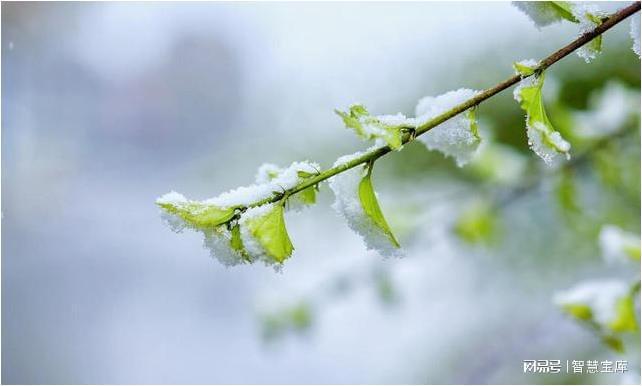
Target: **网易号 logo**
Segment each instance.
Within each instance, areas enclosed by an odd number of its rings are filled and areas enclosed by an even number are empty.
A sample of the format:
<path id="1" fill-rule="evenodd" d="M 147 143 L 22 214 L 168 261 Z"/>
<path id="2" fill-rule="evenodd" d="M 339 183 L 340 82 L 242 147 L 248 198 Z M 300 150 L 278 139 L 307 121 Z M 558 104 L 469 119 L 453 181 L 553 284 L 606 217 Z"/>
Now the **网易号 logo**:
<path id="1" fill-rule="evenodd" d="M 560 373 L 583 374 L 610 373 L 625 373 L 628 369 L 628 361 L 624 360 L 618 360 L 614 361 L 608 360 L 604 360 L 600 361 L 596 360 L 547 360 L 523 360 L 523 373 L 554 374 Z"/>

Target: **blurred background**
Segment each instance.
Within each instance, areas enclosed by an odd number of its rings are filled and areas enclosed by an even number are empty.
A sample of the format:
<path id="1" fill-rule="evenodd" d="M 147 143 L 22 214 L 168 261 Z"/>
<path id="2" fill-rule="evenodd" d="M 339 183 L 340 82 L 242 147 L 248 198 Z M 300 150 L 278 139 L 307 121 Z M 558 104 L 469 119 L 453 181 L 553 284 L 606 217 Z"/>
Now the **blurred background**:
<path id="1" fill-rule="evenodd" d="M 253 181 L 257 167 L 267 161 L 287 167 L 292 161 L 310 159 L 328 168 L 338 156 L 368 147 L 345 128 L 332 110 L 360 101 L 376 114 L 401 112 L 412 116 L 417 99 L 459 88 L 484 89 L 511 75 L 513 61 L 544 57 L 576 37 L 577 27 L 564 22 L 539 30 L 510 3 L 2 3 L 2 383 L 639 383 L 640 334 L 627 337 L 625 354 L 611 352 L 589 331 L 563 315 L 551 300 L 554 293 L 589 278 L 636 277 L 640 269 L 608 266 L 601 258 L 596 235 L 605 223 L 640 234 L 639 58 L 631 51 L 628 20 L 604 36 L 604 52 L 589 66 L 574 54 L 548 70 L 545 91 L 551 120 L 572 144 L 577 163 L 566 173 L 551 171 L 528 149 L 522 112 L 508 90 L 480 106 L 478 116 L 487 147 L 471 166 L 460 169 L 451 160 L 416 143 L 381 160 L 373 178 L 386 216 L 408 253 L 403 259 L 386 259 L 366 250 L 362 242 L 331 209 L 332 193 L 323 184 L 317 206 L 285 216 L 296 251 L 280 274 L 261 265 L 226 268 L 208 255 L 197 232 L 174 233 L 162 223 L 154 199 L 172 189 L 199 200 Z M 524 359 L 629 360 L 626 374 L 538 375 L 522 373 Z M 621 134 L 599 144 L 582 136 L 581 122 L 595 123 L 598 115 L 608 123 L 616 122 Z M 615 90 L 632 102 L 627 109 L 609 108 L 605 90 Z"/>

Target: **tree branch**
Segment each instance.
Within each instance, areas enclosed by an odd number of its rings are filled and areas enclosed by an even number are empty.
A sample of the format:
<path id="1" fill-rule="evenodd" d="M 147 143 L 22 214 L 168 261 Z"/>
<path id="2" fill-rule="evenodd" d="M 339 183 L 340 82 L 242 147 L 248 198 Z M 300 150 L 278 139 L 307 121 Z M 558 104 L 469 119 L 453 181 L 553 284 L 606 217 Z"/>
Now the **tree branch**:
<path id="1" fill-rule="evenodd" d="M 600 25 L 540 61 L 534 73 L 539 73 L 573 52 L 596 37 L 602 34 L 642 8 L 640 2 L 635 2 L 610 16 Z M 326 170 L 304 181 L 283 193 L 258 201 L 247 207 L 255 207 L 279 201 L 284 197 L 297 193 L 309 187 L 314 186 L 327 179 L 364 163 L 371 162 L 392 151 L 391 147 L 383 146 L 366 152 L 350 161 Z M 404 144 L 411 142 L 418 136 L 423 134 L 442 123 L 492 97 L 502 91 L 516 84 L 522 80 L 532 75 L 525 76 L 515 75 L 490 88 L 483 91 L 475 96 L 417 127 L 414 136 L 408 134 L 404 135 L 402 142 Z"/>

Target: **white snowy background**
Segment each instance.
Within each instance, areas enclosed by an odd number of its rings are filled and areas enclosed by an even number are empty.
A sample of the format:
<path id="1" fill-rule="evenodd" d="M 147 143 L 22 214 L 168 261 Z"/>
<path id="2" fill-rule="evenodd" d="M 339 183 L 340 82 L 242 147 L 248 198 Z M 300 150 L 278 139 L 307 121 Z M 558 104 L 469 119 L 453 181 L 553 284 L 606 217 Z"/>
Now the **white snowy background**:
<path id="1" fill-rule="evenodd" d="M 620 358 L 605 349 L 591 334 L 561 315 L 551 302 L 552 294 L 583 279 L 607 275 L 593 239 L 581 247 L 565 240 L 545 194 L 516 202 L 508 208 L 506 229 L 512 230 L 502 253 L 463 245 L 447 231 L 457 207 L 476 193 L 434 170 L 406 179 L 394 177 L 397 171 L 384 167 L 375 181 L 386 213 L 408 251 L 406 258 L 385 260 L 364 248 L 361 239 L 331 210 L 332 195 L 324 184 L 317 206 L 285 217 L 296 251 L 280 275 L 262 265 L 226 268 L 208 256 L 197 233 L 174 234 L 161 222 L 154 199 L 173 189 L 199 200 L 252 181 L 257 167 L 265 161 L 284 165 L 306 158 L 328 168 L 337 157 L 366 147 L 334 116 L 333 109 L 360 101 L 376 113 L 412 113 L 417 99 L 462 87 L 482 89 L 510 76 L 512 61 L 545 56 L 575 37 L 575 27 L 560 24 L 538 31 L 528 18 L 508 3 L 357 3 L 23 4 L 2 4 L 2 382 L 12 383 L 533 383 L 522 371 L 523 359 L 638 359 L 639 349 Z M 303 299 L 314 303 L 311 330 L 268 343 L 261 338 L 260 314 Z M 375 270 L 389 272 L 398 301 L 392 305 L 382 303 L 371 280 Z M 605 47 L 630 44 L 627 23 L 605 36 Z M 626 376 L 596 375 L 585 382 L 639 382 L 635 369 Z M 329 296 L 338 278 L 346 276 L 350 284 L 344 294 Z M 584 65 L 576 56 L 565 59 L 572 65 Z M 638 66 L 638 58 L 631 52 L 628 60 Z"/>

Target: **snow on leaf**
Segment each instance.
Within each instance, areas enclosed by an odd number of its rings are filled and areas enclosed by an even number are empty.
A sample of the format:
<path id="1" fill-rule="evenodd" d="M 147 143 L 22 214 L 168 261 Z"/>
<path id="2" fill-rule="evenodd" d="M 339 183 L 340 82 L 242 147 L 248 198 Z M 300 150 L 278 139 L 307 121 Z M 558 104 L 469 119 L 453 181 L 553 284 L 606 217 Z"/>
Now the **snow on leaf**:
<path id="1" fill-rule="evenodd" d="M 237 223 L 232 229 L 231 232 L 231 236 L 230 245 L 233 250 L 241 252 L 241 251 L 245 251 L 242 241 L 240 231 L 240 227 Z"/>
<path id="2" fill-rule="evenodd" d="M 367 248 L 378 251 L 382 256 L 401 256 L 402 252 L 388 227 L 382 227 L 380 218 L 378 224 L 372 217 L 376 211 L 371 194 L 376 198 L 376 194 L 366 185 L 370 182 L 363 182 L 367 172 L 363 167 L 358 166 L 329 178 L 329 185 L 335 195 L 334 209 L 344 218 L 351 229 L 363 238 Z M 335 162 L 334 166 L 342 165 L 362 155 L 362 151 L 341 157 Z M 362 195 L 366 202 L 367 210 L 364 206 Z"/>
<path id="3" fill-rule="evenodd" d="M 301 201 L 302 204 L 306 205 L 310 205 L 316 203 L 316 194 L 318 190 L 318 185 L 314 185 L 309 187 L 294 195 L 294 197 Z M 303 179 L 311 178 L 319 174 L 317 172 L 313 173 L 303 171 L 298 171 L 298 176 Z"/>
<path id="4" fill-rule="evenodd" d="M 634 296 L 628 295 L 617 300 L 616 307 L 616 318 L 608 325 L 613 331 L 617 332 L 636 331 L 637 329 L 635 305 L 633 297 Z"/>
<path id="5" fill-rule="evenodd" d="M 585 34 L 601 24 L 604 17 L 608 16 L 608 12 L 599 8 L 597 4 L 588 2 L 536 1 L 538 2 L 528 1 L 524 2 L 516 1 L 512 4 L 529 16 L 538 28 L 549 25 L 558 21 L 565 20 L 575 23 L 579 23 L 579 35 Z M 601 51 L 602 41 L 602 36 L 599 35 L 576 51 L 579 56 L 584 59 L 587 63 L 594 59 Z M 609 8 L 608 4 L 605 8 Z"/>
<path id="6" fill-rule="evenodd" d="M 188 200 L 183 196 L 175 192 L 171 192 L 157 199 L 156 203 L 170 215 L 174 215 L 181 219 L 191 228 L 199 230 L 212 229 L 221 225 L 231 220 L 234 215 L 235 208 L 223 208 L 208 203 Z"/>
<path id="7" fill-rule="evenodd" d="M 287 168 L 281 168 L 276 165 L 267 163 L 262 165 L 257 172 L 256 181 L 259 184 L 268 184 L 272 186 L 273 191 L 282 191 L 293 187 L 307 179 L 318 175 L 320 168 L 319 164 L 313 163 L 307 162 L 294 162 Z M 289 197 L 288 202 L 287 209 L 291 209 L 298 210 L 308 205 L 316 203 L 316 186 L 311 186 Z"/>
<path id="8" fill-rule="evenodd" d="M 385 219 L 381 210 L 372 185 L 371 176 L 372 165 L 369 166 L 368 171 L 359 184 L 359 198 L 364 211 L 377 226 L 386 234 L 390 241 L 395 247 L 399 248 L 400 246 Z"/>
<path id="9" fill-rule="evenodd" d="M 171 192 L 156 200 L 157 205 L 163 209 L 164 218 L 173 231 L 180 232 L 186 227 L 202 233 L 204 237 L 204 247 L 210 251 L 210 255 L 226 266 L 232 266 L 248 262 L 248 256 L 242 245 L 235 237 L 235 227 L 230 231 L 226 225 L 234 222 L 235 208 L 223 208 L 204 202 L 187 200 L 182 194 Z"/>
<path id="10" fill-rule="evenodd" d="M 533 59 L 528 59 L 513 63 L 513 67 L 518 75 L 525 76 L 529 76 L 534 74 L 536 67 L 540 63 Z"/>
<path id="11" fill-rule="evenodd" d="M 437 150 L 448 156 L 454 157 L 457 165 L 461 167 L 470 161 L 475 155 L 481 141 L 478 131 L 474 107 L 434 127 L 418 138 L 429 150 Z M 428 96 L 421 99 L 416 106 L 416 119 L 418 127 L 458 105 L 475 96 L 477 91 L 463 88 L 442 94 L 436 97 Z"/>
<path id="12" fill-rule="evenodd" d="M 568 290 L 559 292 L 554 297 L 553 301 L 566 312 L 573 317 L 583 320 L 593 321 L 603 328 L 616 332 L 631 331 L 636 329 L 635 313 L 632 309 L 630 285 L 618 280 L 598 280 L 584 282 Z"/>
<path id="13" fill-rule="evenodd" d="M 529 145 L 534 152 L 543 159 L 546 164 L 550 166 L 557 163 L 561 155 L 570 158 L 569 152 L 571 145 L 567 141 L 562 138 L 561 134 L 554 129 L 548 118 L 544 107 L 542 95 L 542 89 L 544 82 L 544 72 L 539 75 L 524 79 L 520 83 L 514 90 L 514 98 L 519 102 L 521 107 L 526 113 L 526 120 L 527 134 L 529 141 Z"/>
<path id="14" fill-rule="evenodd" d="M 640 253 L 641 249 L 639 236 L 633 233 L 627 232 L 614 225 L 606 225 L 602 227 L 599 236 L 599 243 L 603 258 L 609 263 L 636 261 L 640 261 Z"/>
<path id="15" fill-rule="evenodd" d="M 630 34 L 633 41 L 632 50 L 641 58 L 640 43 L 641 34 L 640 27 L 640 14 L 635 14 L 631 16 Z"/>
<path id="16" fill-rule="evenodd" d="M 319 169 L 319 165 L 308 161 L 294 162 L 286 168 L 280 168 L 273 164 L 265 164 L 260 167 L 257 173 L 256 179 L 256 183 L 248 186 L 242 186 L 223 193 L 217 196 L 204 201 L 206 203 L 224 207 L 247 206 L 264 199 L 274 197 L 275 192 L 281 192 L 293 188 L 304 179 L 299 176 L 299 172 L 316 173 Z"/>
<path id="17" fill-rule="evenodd" d="M 255 259 L 259 258 L 270 264 L 282 264 L 292 253 L 294 249 L 289 237 L 285 224 L 283 203 L 280 202 L 275 204 L 268 204 L 258 207 L 249 209 L 241 215 L 239 223 L 242 242 L 249 254 Z"/>
<path id="18" fill-rule="evenodd" d="M 257 184 L 262 184 L 269 183 L 278 177 L 282 173 L 282 169 L 276 165 L 271 163 L 263 163 L 259 168 L 257 172 L 255 180 Z"/>
<path id="19" fill-rule="evenodd" d="M 402 144 L 403 129 L 414 129 L 415 125 L 414 119 L 410 118 L 406 118 L 403 114 L 372 116 L 364 106 L 359 104 L 352 104 L 347 112 L 336 110 L 334 112 L 342 118 L 346 127 L 354 130 L 362 138 L 368 140 L 373 140 L 386 144 L 392 149 L 397 150 L 401 148 Z"/>
<path id="20" fill-rule="evenodd" d="M 551 1 L 552 5 L 556 10 L 559 16 L 567 20 L 575 23 L 578 22 L 577 18 L 573 15 L 571 6 L 571 2 L 563 1 Z"/>
<path id="21" fill-rule="evenodd" d="M 513 1 L 512 4 L 525 14 L 528 15 L 538 28 L 543 27 L 562 20 L 567 20 L 573 22 L 578 22 L 571 10 L 571 6 L 569 2 L 559 1 Z"/>
<path id="22" fill-rule="evenodd" d="M 293 162 L 288 168 L 281 168 L 272 164 L 264 164 L 259 168 L 255 185 L 240 187 L 203 201 L 192 201 L 175 192 L 171 192 L 159 198 L 156 202 L 163 210 L 163 218 L 174 231 L 179 232 L 186 228 L 202 232 L 204 236 L 204 246 L 210 250 L 211 255 L 227 266 L 253 262 L 257 257 L 272 256 L 267 260 L 283 259 L 284 252 L 277 252 L 274 245 L 268 243 L 267 248 L 262 247 L 260 243 L 249 243 L 249 247 L 255 247 L 251 252 L 246 248 L 248 243 L 242 236 L 242 230 L 237 221 L 240 211 L 249 205 L 261 200 L 273 197 L 277 194 L 294 187 L 306 179 L 318 174 L 319 164 L 307 162 Z M 316 186 L 312 186 L 288 198 L 288 208 L 296 208 L 314 203 L 316 199 Z M 253 210 L 249 209 L 240 219 L 246 219 Z M 283 249 L 287 252 L 287 245 L 283 243 Z M 284 211 L 282 206 L 278 211 Z"/>
<path id="23" fill-rule="evenodd" d="M 295 195 L 294 197 L 297 197 L 303 204 L 308 205 L 314 204 L 316 201 L 316 195 L 317 191 L 315 187 L 311 186 L 303 190 Z"/>
<path id="24" fill-rule="evenodd" d="M 599 9 L 597 5 L 595 4 L 583 2 L 573 2 L 570 8 L 573 15 L 579 22 L 580 28 L 579 34 L 580 36 L 592 30 L 602 24 L 602 18 L 608 15 L 607 13 Z M 596 57 L 601 52 L 602 42 L 602 35 L 599 35 L 581 47 L 576 51 L 578 55 L 588 63 Z"/>
<path id="25" fill-rule="evenodd" d="M 247 252 L 239 238 L 239 228 L 237 224 L 231 231 L 224 227 L 220 227 L 216 229 L 203 231 L 204 239 L 204 247 L 210 251 L 210 255 L 225 266 L 233 266 L 252 262 L 253 260 Z"/>
<path id="26" fill-rule="evenodd" d="M 298 169 L 297 174 L 300 178 L 309 178 L 317 175 L 319 173 L 315 172 L 308 172 L 303 170 L 299 170 Z"/>

